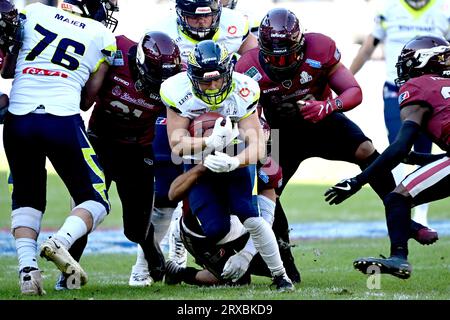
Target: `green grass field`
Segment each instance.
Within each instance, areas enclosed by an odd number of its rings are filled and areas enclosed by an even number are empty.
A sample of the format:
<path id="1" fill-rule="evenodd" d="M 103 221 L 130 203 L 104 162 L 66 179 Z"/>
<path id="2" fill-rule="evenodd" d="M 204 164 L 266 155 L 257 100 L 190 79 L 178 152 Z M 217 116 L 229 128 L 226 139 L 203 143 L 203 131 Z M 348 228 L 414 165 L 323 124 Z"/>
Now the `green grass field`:
<path id="1" fill-rule="evenodd" d="M 275 300 L 286 299 L 291 300 L 358 299 L 450 299 L 450 237 L 444 237 L 431 247 L 423 247 L 411 240 L 410 245 L 410 261 L 413 266 L 413 274 L 409 280 L 402 280 L 386 275 L 381 276 L 380 289 L 367 289 L 367 277 L 352 269 L 352 261 L 359 256 L 376 256 L 380 254 L 388 254 L 389 243 L 387 238 L 371 239 L 367 238 L 320 240 L 296 240 L 293 252 L 302 275 L 302 282 L 293 294 L 278 294 L 269 287 L 270 279 L 261 277 L 253 277 L 253 284 L 247 287 L 239 288 L 222 287 L 202 288 L 187 285 L 169 286 L 159 283 L 147 288 L 131 288 L 127 285 L 130 269 L 135 260 L 133 255 L 106 254 L 102 255 L 86 255 L 81 261 L 90 278 L 89 283 L 80 290 L 58 292 L 54 290 L 53 286 L 58 274 L 53 264 L 41 259 L 39 263 L 44 273 L 46 297 L 23 297 L 19 294 L 17 272 L 17 259 L 11 256 L 0 256 L 0 300 L 23 299 L 37 300 L 41 299 L 70 300 L 77 299 L 112 300 L 176 300 L 189 299 L 202 300 L 206 299 L 219 300 Z M 290 184 L 282 198 L 290 222 L 384 220 L 384 211 L 380 202 L 371 189 L 365 188 L 357 195 L 342 205 L 331 207 L 323 201 L 322 195 L 328 185 L 318 185 Z M 48 186 L 48 209 L 43 221 L 43 228 L 56 228 L 62 223 L 69 207 L 67 192 L 57 176 L 49 175 Z M 9 229 L 10 202 L 6 184 L 6 172 L 0 172 L 0 229 Z M 113 210 L 101 227 L 121 227 L 120 203 L 114 189 L 110 193 Z M 429 214 L 431 220 L 450 219 L 450 203 L 447 199 L 431 204 Z"/>

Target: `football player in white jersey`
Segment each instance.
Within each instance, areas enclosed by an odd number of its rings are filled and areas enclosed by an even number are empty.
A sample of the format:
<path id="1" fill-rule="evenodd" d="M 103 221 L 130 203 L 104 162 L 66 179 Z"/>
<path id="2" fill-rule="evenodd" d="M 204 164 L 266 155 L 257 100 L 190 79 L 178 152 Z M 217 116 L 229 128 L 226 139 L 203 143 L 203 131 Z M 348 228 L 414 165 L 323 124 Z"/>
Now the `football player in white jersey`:
<path id="1" fill-rule="evenodd" d="M 256 189 L 254 185 L 256 173 L 256 163 L 265 157 L 265 140 L 256 109 L 260 93 L 258 83 L 246 75 L 233 72 L 233 62 L 225 47 L 211 40 L 205 40 L 198 43 L 189 56 L 187 72 L 180 73 L 166 80 L 161 87 L 160 95 L 167 108 L 167 128 L 171 149 L 174 154 L 186 158 L 201 153 L 203 163 L 210 171 L 192 187 L 188 196 L 191 210 L 198 220 L 206 237 L 215 243 L 224 237 L 230 231 L 230 219 L 229 212 L 236 214 L 250 234 L 255 246 L 270 270 L 278 291 L 291 291 L 295 289 L 284 268 L 274 234 L 269 224 L 260 216 L 256 202 Z M 210 137 L 191 137 L 187 130 L 191 120 L 206 112 L 219 112 L 223 117 L 217 119 Z M 245 141 L 245 149 L 230 156 L 227 146 L 240 134 L 240 140 Z M 228 152 L 222 152 L 225 147 Z M 186 164 L 187 169 L 192 165 Z"/>
<path id="2" fill-rule="evenodd" d="M 370 58 L 379 42 L 384 42 L 384 51 L 386 66 L 386 81 L 383 88 L 384 114 L 385 124 L 388 131 L 388 138 L 390 145 L 394 141 L 401 126 L 400 111 L 398 100 L 398 89 L 394 82 L 397 76 L 396 63 L 403 46 L 410 40 L 416 36 L 425 35 L 435 36 L 450 39 L 450 4 L 448 0 L 386 0 L 381 3 L 379 11 L 375 18 L 375 24 L 372 33 L 368 35 L 349 68 L 355 75 Z M 422 153 L 431 153 L 432 143 L 424 134 L 415 142 L 414 151 Z M 428 225 L 427 217 L 428 203 L 416 207 L 413 219 L 424 225 Z M 402 164 L 393 171 L 396 181 L 401 181 L 405 174 L 405 166 Z"/>
<path id="3" fill-rule="evenodd" d="M 209 39 L 222 44 L 227 48 L 228 52 L 241 54 L 257 46 L 257 38 L 249 32 L 249 23 L 245 16 L 237 11 L 222 7 L 219 0 L 176 0 L 175 8 L 176 14 L 171 16 L 154 26 L 149 26 L 148 31 L 159 31 L 164 32 L 172 38 L 180 49 L 182 62 L 187 65 L 187 57 L 199 41 Z M 175 202 L 169 200 L 167 196 L 171 182 L 182 172 L 182 168 L 171 163 L 170 158 L 171 151 L 167 139 L 167 132 L 165 122 L 160 121 L 156 126 L 156 132 L 153 147 L 155 155 L 155 197 L 154 210 L 152 214 L 152 222 L 155 227 L 155 239 L 162 239 L 166 233 L 171 220 L 180 214 L 181 210 L 173 214 L 177 206 Z M 132 269 L 132 274 L 141 274 L 138 278 L 146 279 L 146 271 L 138 267 L 146 264 L 142 250 L 138 250 L 137 260 Z M 185 251 L 180 251 L 179 258 L 185 260 Z"/>
<path id="4" fill-rule="evenodd" d="M 6 70 L 12 70 L 11 65 L 15 66 L 14 79 L 10 95 L 10 103 L 4 126 L 4 146 L 13 181 L 11 229 L 15 239 L 19 263 L 20 287 L 22 294 L 41 295 L 45 293 L 41 275 L 36 258 L 37 244 L 36 240 L 40 232 L 41 222 L 46 205 L 46 158 L 48 158 L 68 189 L 76 205 L 60 229 L 40 246 L 40 255 L 53 263 L 68 277 L 70 289 L 79 288 L 87 282 L 87 274 L 67 251 L 75 240 L 92 231 L 102 222 L 110 208 L 103 175 L 95 154 L 87 138 L 83 121 L 80 115 L 80 106 L 91 105 L 116 49 L 116 42 L 112 32 L 104 26 L 110 24 L 114 27 L 117 21 L 111 20 L 109 12 L 116 8 L 107 0 L 63 0 L 59 8 L 36 3 L 26 6 L 20 15 L 23 32 L 23 43 L 18 53 L 12 52 L 6 56 Z"/>

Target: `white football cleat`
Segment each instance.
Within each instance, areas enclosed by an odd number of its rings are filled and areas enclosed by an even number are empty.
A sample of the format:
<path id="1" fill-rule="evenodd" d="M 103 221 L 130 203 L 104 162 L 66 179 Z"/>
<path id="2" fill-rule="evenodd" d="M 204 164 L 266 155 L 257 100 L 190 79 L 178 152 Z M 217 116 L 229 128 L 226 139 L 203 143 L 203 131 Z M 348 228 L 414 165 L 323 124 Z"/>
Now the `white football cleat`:
<path id="1" fill-rule="evenodd" d="M 41 272 L 40 270 L 33 267 L 24 267 L 19 273 L 19 283 L 22 295 L 45 295 L 46 293 L 43 287 L 43 282 Z"/>
<path id="2" fill-rule="evenodd" d="M 82 268 L 78 262 L 72 257 L 68 251 L 57 239 L 53 238 L 49 238 L 41 244 L 41 251 L 40 256 L 45 258 L 49 261 L 52 261 L 57 267 L 68 279 L 71 287 L 67 289 L 77 289 L 87 283 L 88 279 L 86 272 Z"/>
<path id="3" fill-rule="evenodd" d="M 169 245 L 168 260 L 173 261 L 181 267 L 185 268 L 187 265 L 187 251 L 182 241 L 180 233 L 180 219 L 178 218 L 171 222 L 169 232 Z"/>
<path id="4" fill-rule="evenodd" d="M 129 286 L 134 287 L 144 287 L 151 286 L 153 282 L 153 280 L 149 273 L 148 269 L 143 268 L 138 266 L 133 266 L 132 269 L 129 280 Z"/>

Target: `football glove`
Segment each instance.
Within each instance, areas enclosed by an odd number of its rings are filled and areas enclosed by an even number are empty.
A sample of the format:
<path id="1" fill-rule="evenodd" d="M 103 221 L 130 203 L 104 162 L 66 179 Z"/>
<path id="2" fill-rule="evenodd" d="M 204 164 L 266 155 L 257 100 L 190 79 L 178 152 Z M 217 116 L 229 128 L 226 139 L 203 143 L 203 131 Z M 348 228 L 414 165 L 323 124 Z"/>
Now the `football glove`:
<path id="1" fill-rule="evenodd" d="M 345 179 L 336 184 L 332 187 L 327 190 L 324 195 L 326 197 L 325 201 L 329 202 L 330 205 L 339 204 L 357 192 L 361 189 L 361 185 L 356 178 L 351 178 L 349 179 Z"/>
<path id="2" fill-rule="evenodd" d="M 228 259 L 224 266 L 223 271 L 221 275 L 224 279 L 231 279 L 233 283 L 237 281 L 247 272 L 250 263 L 253 257 L 253 256 L 249 251 L 242 250 L 235 254 Z"/>
<path id="3" fill-rule="evenodd" d="M 327 116 L 334 112 L 335 110 L 342 109 L 342 103 L 336 102 L 341 100 L 333 99 L 332 100 L 320 101 L 311 101 L 313 100 L 305 101 L 300 100 L 297 103 L 300 108 L 300 112 L 305 120 L 310 121 L 308 122 L 316 123 L 322 120 Z"/>
<path id="4" fill-rule="evenodd" d="M 224 118 L 221 117 L 216 120 L 213 130 L 210 136 L 205 139 L 206 148 L 214 150 L 221 150 L 227 146 L 231 141 L 239 135 L 239 131 L 236 123 L 233 125 L 229 116 L 227 116 L 225 120 L 225 126 L 220 125 Z"/>
<path id="5" fill-rule="evenodd" d="M 216 151 L 214 155 L 212 154 L 207 156 L 204 162 L 204 166 L 214 172 L 218 173 L 229 172 L 234 170 L 239 167 L 240 163 L 239 159 L 235 157 L 231 157 L 224 153 Z"/>

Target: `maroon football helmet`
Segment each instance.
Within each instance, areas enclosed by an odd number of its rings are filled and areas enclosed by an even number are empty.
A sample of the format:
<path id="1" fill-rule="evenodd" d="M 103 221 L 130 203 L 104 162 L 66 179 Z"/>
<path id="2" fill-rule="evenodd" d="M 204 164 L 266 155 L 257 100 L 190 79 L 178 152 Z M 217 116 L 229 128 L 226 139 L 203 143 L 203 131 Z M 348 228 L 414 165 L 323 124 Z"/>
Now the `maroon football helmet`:
<path id="1" fill-rule="evenodd" d="M 282 8 L 277 8 L 269 11 L 262 20 L 259 29 L 259 38 L 258 38 L 261 54 L 271 70 L 277 75 L 282 74 L 289 76 L 293 71 L 297 70 L 298 66 L 302 63 L 304 55 L 305 38 L 298 19 L 292 11 Z"/>
<path id="2" fill-rule="evenodd" d="M 418 36 L 409 41 L 403 48 L 396 64 L 398 78 L 395 81 L 398 86 L 400 86 L 411 78 L 418 77 L 425 74 L 434 74 L 449 77 L 450 63 L 450 43 L 446 40 L 442 38 L 431 36 Z"/>
<path id="3" fill-rule="evenodd" d="M 20 23 L 18 12 L 13 3 L 8 0 L 0 0 L 0 47 L 7 51 L 8 51 L 10 46 L 15 45 L 20 45 L 21 37 L 19 33 Z"/>
<path id="4" fill-rule="evenodd" d="M 137 48 L 136 60 L 136 64 L 138 71 L 138 76 L 143 85 L 148 88 L 155 88 L 159 90 L 161 83 L 166 79 L 176 74 L 182 70 L 182 66 L 179 47 L 176 44 L 168 35 L 162 32 L 154 32 L 152 31 L 145 34 L 140 41 Z"/>

